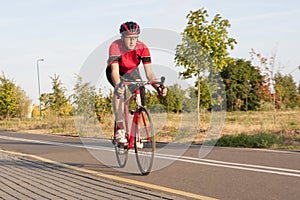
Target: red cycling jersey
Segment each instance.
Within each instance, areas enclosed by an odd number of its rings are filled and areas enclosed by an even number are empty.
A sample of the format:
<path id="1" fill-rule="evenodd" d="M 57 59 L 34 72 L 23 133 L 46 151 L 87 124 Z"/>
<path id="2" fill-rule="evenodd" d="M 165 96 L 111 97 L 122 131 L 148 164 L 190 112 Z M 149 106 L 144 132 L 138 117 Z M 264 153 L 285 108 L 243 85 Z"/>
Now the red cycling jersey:
<path id="1" fill-rule="evenodd" d="M 120 72 L 126 73 L 130 73 L 136 69 L 140 63 L 141 60 L 144 64 L 151 63 L 151 59 L 149 50 L 147 46 L 143 43 L 141 41 L 137 41 L 136 47 L 135 50 L 128 51 L 120 38 L 112 43 L 109 49 L 109 57 L 107 62 L 108 66 L 109 67 L 110 67 L 112 63 L 118 63 Z"/>

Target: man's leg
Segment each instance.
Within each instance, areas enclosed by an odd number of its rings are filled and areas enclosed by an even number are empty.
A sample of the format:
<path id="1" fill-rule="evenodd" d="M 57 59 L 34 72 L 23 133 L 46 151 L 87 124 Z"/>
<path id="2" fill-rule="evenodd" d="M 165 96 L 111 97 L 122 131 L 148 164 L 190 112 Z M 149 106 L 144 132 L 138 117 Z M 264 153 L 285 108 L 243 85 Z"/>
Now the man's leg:
<path id="1" fill-rule="evenodd" d="M 116 139 L 121 143 L 126 143 L 127 141 L 125 134 L 123 123 L 123 97 L 119 97 L 114 93 L 112 98 L 113 110 L 114 117 L 115 119 L 116 127 L 115 139 Z M 113 87 L 115 87 L 112 80 L 111 76 L 111 72 L 110 68 L 107 68 L 106 73 L 107 78 L 110 83 Z"/>
<path id="2" fill-rule="evenodd" d="M 118 128 L 122 128 L 123 129 L 123 97 L 118 97 L 118 96 L 114 94 L 113 97 L 113 106 L 114 118 L 116 123 L 118 127 Z M 122 127 L 119 126 L 121 126 L 122 124 Z"/>

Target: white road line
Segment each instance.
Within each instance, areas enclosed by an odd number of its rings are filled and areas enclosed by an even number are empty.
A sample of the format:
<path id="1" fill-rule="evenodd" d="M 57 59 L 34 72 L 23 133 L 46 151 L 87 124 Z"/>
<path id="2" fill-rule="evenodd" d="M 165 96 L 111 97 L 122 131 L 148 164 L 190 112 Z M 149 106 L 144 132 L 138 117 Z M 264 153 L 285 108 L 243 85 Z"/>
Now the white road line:
<path id="1" fill-rule="evenodd" d="M 80 145 L 66 143 L 60 142 L 43 141 L 41 140 L 34 140 L 22 138 L 18 138 L 5 136 L 0 136 L 0 139 L 9 140 L 25 142 L 32 143 L 46 144 L 50 145 L 59 146 L 64 146 L 80 148 L 86 148 L 91 149 L 100 150 L 115 151 L 112 148 L 96 146 Z"/>
<path id="2" fill-rule="evenodd" d="M 245 167 L 258 168 L 273 170 L 282 171 L 297 173 L 300 173 L 300 170 L 289 169 L 283 168 L 271 167 L 258 165 L 246 164 L 230 162 L 221 161 L 206 159 L 202 159 L 191 157 L 181 156 L 177 156 L 165 154 L 155 154 L 158 156 L 166 157 L 170 157 L 175 159 L 190 160 L 206 162 L 220 164 L 228 165 L 239 166 Z"/>
<path id="3" fill-rule="evenodd" d="M 184 162 L 203 165 L 211 166 L 228 168 L 235 169 L 251 171 L 265 173 L 275 174 L 287 176 L 300 177 L 300 170 L 288 169 L 285 168 L 271 167 L 259 165 L 244 164 L 240 163 L 228 162 L 214 160 L 194 158 L 195 157 L 179 156 L 175 155 L 163 154 L 156 153 L 155 156 L 156 158 L 165 159 Z M 34 140 L 22 138 L 18 138 L 5 136 L 0 136 L 0 139 L 18 141 L 34 143 L 45 144 L 59 146 L 64 146 L 80 148 L 92 149 L 97 150 L 114 151 L 114 149 L 113 148 L 97 146 L 85 145 L 80 145 L 65 143 L 46 141 L 38 140 Z"/>
<path id="4" fill-rule="evenodd" d="M 184 159 L 180 158 L 176 158 L 176 162 L 177 161 L 181 161 L 196 164 L 206 165 L 211 166 L 229 168 L 234 169 L 245 170 L 250 171 L 267 173 L 274 174 L 289 176 L 300 177 L 300 171 L 300 170 L 294 170 L 281 168 L 277 168 L 275 169 L 279 169 L 282 171 L 278 171 L 268 170 L 266 169 L 270 167 L 263 166 L 259 166 L 259 168 L 253 168 L 249 167 L 250 165 L 243 164 L 237 163 L 233 163 L 235 165 L 233 165 L 227 164 L 220 164 L 205 162 L 194 160 Z M 173 158 L 165 156 L 155 156 L 160 158 L 174 160 L 175 158 Z M 291 173 L 285 172 L 283 171 L 292 171 L 296 173 Z M 240 165 L 249 166 L 247 167 L 239 167 L 238 165 Z M 226 163 L 225 161 L 224 163 Z M 252 166 L 254 166 L 253 164 Z M 257 164 L 256 166 L 258 166 Z M 264 170 L 265 168 L 266 170 Z M 299 174 L 297 174 L 298 172 Z"/>

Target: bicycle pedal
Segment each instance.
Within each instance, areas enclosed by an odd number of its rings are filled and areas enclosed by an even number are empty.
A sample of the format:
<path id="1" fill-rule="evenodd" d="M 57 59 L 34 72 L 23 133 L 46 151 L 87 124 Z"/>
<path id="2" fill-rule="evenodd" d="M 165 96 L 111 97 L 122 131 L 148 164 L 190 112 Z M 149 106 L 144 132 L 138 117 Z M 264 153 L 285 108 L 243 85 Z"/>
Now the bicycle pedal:
<path id="1" fill-rule="evenodd" d="M 126 148 L 129 146 L 123 143 L 117 143 L 117 147 L 120 148 L 128 149 Z"/>
<path id="2" fill-rule="evenodd" d="M 116 143 L 116 141 L 114 137 L 112 135 L 111 140 L 113 145 L 117 144 Z"/>

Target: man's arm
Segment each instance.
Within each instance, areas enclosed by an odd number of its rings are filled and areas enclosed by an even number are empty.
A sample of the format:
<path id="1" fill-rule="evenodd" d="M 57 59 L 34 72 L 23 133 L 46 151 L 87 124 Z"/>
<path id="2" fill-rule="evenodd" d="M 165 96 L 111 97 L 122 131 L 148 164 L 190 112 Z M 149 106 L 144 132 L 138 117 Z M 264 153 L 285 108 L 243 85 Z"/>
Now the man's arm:
<path id="1" fill-rule="evenodd" d="M 148 64 L 144 64 L 144 66 L 146 77 L 148 81 L 152 81 L 156 80 L 156 77 L 152 70 L 151 65 L 150 63 L 146 63 Z M 159 86 L 158 84 L 154 84 L 152 85 L 156 91 Z"/>
<path id="2" fill-rule="evenodd" d="M 120 83 L 119 67 L 119 65 L 116 61 L 115 63 L 112 63 L 111 66 L 111 74 L 112 80 L 114 84 L 115 87 L 118 83 Z"/>

